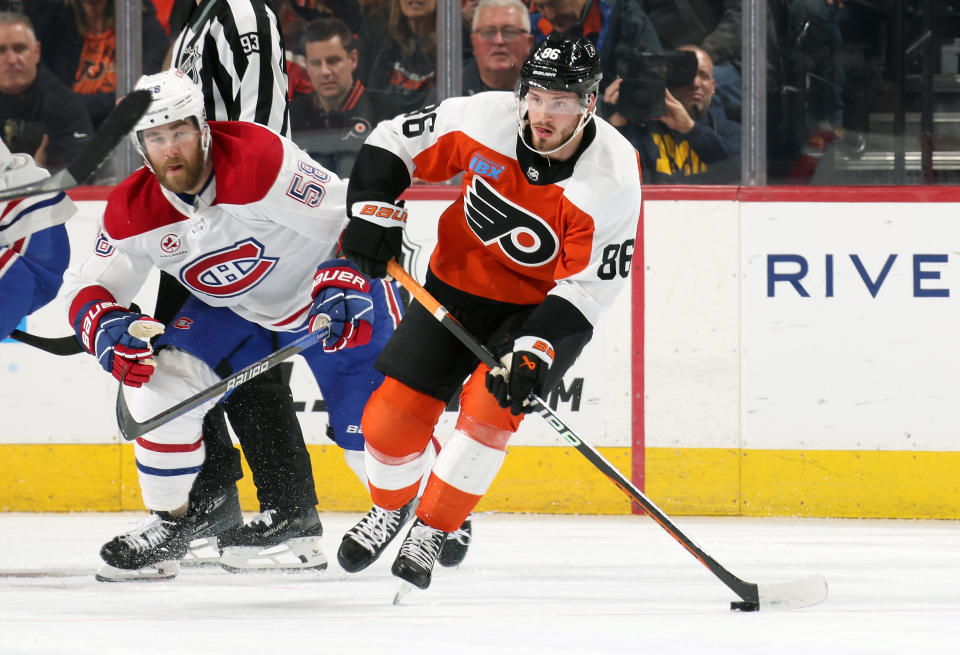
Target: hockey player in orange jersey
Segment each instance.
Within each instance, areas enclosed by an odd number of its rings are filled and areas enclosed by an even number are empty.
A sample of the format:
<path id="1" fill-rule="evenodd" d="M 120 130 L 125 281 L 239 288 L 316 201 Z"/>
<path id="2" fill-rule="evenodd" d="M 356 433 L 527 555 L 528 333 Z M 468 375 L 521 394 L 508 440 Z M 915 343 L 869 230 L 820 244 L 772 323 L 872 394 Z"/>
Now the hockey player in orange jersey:
<path id="1" fill-rule="evenodd" d="M 515 93 L 497 91 L 456 98 L 379 124 L 362 147 L 349 182 L 347 206 L 352 217 L 342 237 L 342 250 L 367 276 L 384 277 L 388 259 L 400 257 L 405 212 L 396 202 L 414 177 L 436 183 L 462 173 L 461 196 L 442 213 L 425 285 L 428 291 L 504 363 L 491 372 L 419 304 L 413 304 L 376 362 L 386 379 L 367 403 L 361 425 L 366 439 L 365 461 L 374 507 L 343 539 L 337 557 L 346 571 L 358 571 L 373 563 L 415 511 L 416 517 L 391 568 L 394 575 L 420 588 L 428 587 L 437 557 L 444 565 L 445 539 L 460 528 L 495 477 L 503 461 L 508 441 L 530 408 L 524 401 L 531 392 L 545 397 L 581 353 L 601 315 L 624 286 L 641 209 L 640 168 L 636 151 L 615 129 L 594 114 L 601 75 L 598 52 L 587 39 L 549 35 L 525 61 Z M 415 508 L 424 455 L 440 414 L 468 376 L 460 397 L 460 413 L 455 429 L 434 463 L 423 495 Z"/>

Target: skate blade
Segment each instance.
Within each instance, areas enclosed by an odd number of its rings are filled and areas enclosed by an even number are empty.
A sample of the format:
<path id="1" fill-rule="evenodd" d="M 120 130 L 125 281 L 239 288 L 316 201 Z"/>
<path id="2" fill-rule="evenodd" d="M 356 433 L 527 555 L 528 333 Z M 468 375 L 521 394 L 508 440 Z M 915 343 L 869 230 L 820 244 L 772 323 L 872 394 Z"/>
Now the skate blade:
<path id="1" fill-rule="evenodd" d="M 179 573 L 179 561 L 172 560 L 160 562 L 138 569 L 120 569 L 104 563 L 95 574 L 95 580 L 102 582 L 158 581 L 173 579 Z"/>
<path id="2" fill-rule="evenodd" d="M 290 539 L 278 545 L 263 549 L 256 547 L 237 546 L 224 548 L 220 558 L 220 565 L 228 571 L 235 572 L 270 570 L 291 571 L 312 569 L 325 570 L 329 564 L 321 548 L 321 537 L 302 537 Z"/>
<path id="3" fill-rule="evenodd" d="M 197 539 L 192 541 L 188 551 L 180 563 L 182 567 L 193 567 L 216 566 L 220 564 L 220 552 L 216 537 L 205 537 L 207 538 Z"/>
<path id="4" fill-rule="evenodd" d="M 405 580 L 398 580 L 396 585 L 395 592 L 392 604 L 396 606 L 401 604 L 402 599 L 410 593 L 415 587 Z"/>

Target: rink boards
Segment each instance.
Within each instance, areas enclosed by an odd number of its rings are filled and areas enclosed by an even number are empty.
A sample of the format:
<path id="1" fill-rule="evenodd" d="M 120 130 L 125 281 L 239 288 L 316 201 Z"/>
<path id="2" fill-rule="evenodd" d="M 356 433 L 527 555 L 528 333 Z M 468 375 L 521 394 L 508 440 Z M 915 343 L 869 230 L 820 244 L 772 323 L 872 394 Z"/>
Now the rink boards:
<path id="1" fill-rule="evenodd" d="M 932 188 L 764 189 L 648 187 L 645 195 L 644 266 L 621 296 L 553 401 L 565 419 L 671 514 L 903 517 L 960 518 L 958 432 L 960 351 L 957 347 L 960 223 L 960 191 Z M 0 510 L 114 510 L 140 507 L 131 446 L 120 441 L 112 418 L 116 385 L 88 356 L 58 358 L 17 343 L 0 343 L 0 401 L 5 421 L 0 443 Z M 626 498 L 575 451 L 558 441 L 539 418 L 530 416 L 512 442 L 505 466 L 479 509 L 571 513 L 629 513 Z M 366 495 L 323 434 L 326 423 L 321 397 L 302 363 L 294 366 L 291 381 L 314 464 L 322 510 L 356 511 L 367 507 Z M 410 200 L 408 268 L 422 277 L 434 236 L 436 218 L 452 197 L 450 188 L 419 188 Z M 69 223 L 75 258 L 92 245 L 104 190 L 79 190 L 80 214 Z M 30 331 L 46 337 L 67 333 L 64 304 L 59 299 L 26 322 Z M 241 489 L 247 509 L 256 508 L 248 474 Z M 441 440 L 449 433 L 455 413 L 447 411 L 437 432 Z M 152 308 L 153 280 L 137 302 Z"/>

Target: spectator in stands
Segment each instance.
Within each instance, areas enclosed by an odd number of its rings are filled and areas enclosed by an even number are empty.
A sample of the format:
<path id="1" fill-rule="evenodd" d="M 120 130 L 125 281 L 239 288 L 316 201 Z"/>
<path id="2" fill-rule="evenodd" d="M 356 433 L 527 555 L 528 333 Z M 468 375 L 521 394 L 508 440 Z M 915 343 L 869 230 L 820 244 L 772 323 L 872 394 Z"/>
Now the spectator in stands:
<path id="1" fill-rule="evenodd" d="M 383 90 L 395 98 L 397 105 L 404 111 L 414 110 L 424 105 L 431 91 L 436 85 L 436 0 L 390 0 L 386 9 L 372 13 L 363 21 L 359 33 L 359 48 L 358 77 L 368 89 Z"/>
<path id="2" fill-rule="evenodd" d="M 312 94 L 295 98 L 289 105 L 294 139 L 319 162 L 342 177 L 348 177 L 358 150 L 369 131 L 381 120 L 400 113 L 391 109 L 389 95 L 382 92 L 368 91 L 355 76 L 358 60 L 358 50 L 347 24 L 338 18 L 318 18 L 309 23 L 304 33 L 305 39 L 306 66 L 313 88 Z"/>
<path id="3" fill-rule="evenodd" d="M 113 0 L 64 0 L 55 19 L 51 21 L 57 32 L 40 36 L 46 39 L 42 60 L 59 80 L 79 95 L 85 104 L 95 129 L 99 126 L 116 103 L 116 33 L 115 4 Z M 168 36 L 159 20 L 153 3 L 149 0 L 141 0 L 143 10 L 141 20 L 142 73 L 149 74 L 160 72 L 169 42 Z"/>
<path id="4" fill-rule="evenodd" d="M 274 0 L 274 3 L 287 49 L 298 54 L 303 54 L 305 30 L 309 23 L 320 18 L 336 17 L 346 23 L 351 34 L 356 34 L 360 26 L 361 12 L 361 6 L 358 0 Z"/>
<path id="5" fill-rule="evenodd" d="M 519 76 L 520 67 L 529 54 L 534 42 L 531 32 L 529 9 L 519 0 L 481 0 L 473 13 L 471 40 L 474 56 L 464 64 L 462 79 L 463 94 L 467 95 L 490 90 L 512 90 Z"/>
<path id="6" fill-rule="evenodd" d="M 4 141 L 12 152 L 24 152 L 32 155 L 37 164 L 55 172 L 73 161 L 92 136 L 93 128 L 84 104 L 75 94 L 58 81 L 52 73 L 40 64 L 41 47 L 29 18 L 25 15 L 11 12 L 0 12 L 0 124 Z"/>
<path id="7" fill-rule="evenodd" d="M 537 11 L 530 14 L 534 37 L 537 43 L 554 30 L 575 36 L 585 36 L 595 44 L 600 54 L 603 73 L 602 89 L 615 79 L 618 50 L 625 48 L 640 52 L 660 53 L 664 49 L 651 21 L 636 0 L 625 0 L 614 2 L 610 0 L 532 0 Z"/>
<path id="8" fill-rule="evenodd" d="M 291 101 L 302 95 L 311 95 L 314 91 L 306 69 L 304 50 L 304 32 L 309 22 L 322 17 L 337 17 L 344 21 L 352 34 L 356 34 L 360 24 L 361 8 L 358 0 L 273 0 L 286 52 L 289 96 Z"/>
<path id="9" fill-rule="evenodd" d="M 642 122 L 628 120 L 622 113 L 613 113 L 608 121 L 620 130 L 640 153 L 644 183 L 736 183 L 739 179 L 741 125 L 726 118 L 719 103 L 712 103 L 715 92 L 715 82 L 712 76 L 713 67 L 709 55 L 698 46 L 686 45 L 677 49 L 693 52 L 697 57 L 697 72 L 692 84 L 666 89 L 665 114 L 655 119 Z M 622 80 L 618 79 L 609 86 L 604 95 L 604 102 L 617 105 Z"/>
<path id="10" fill-rule="evenodd" d="M 741 83 L 741 40 L 742 0 L 639 0 L 653 24 L 664 48 L 675 49 L 684 44 L 696 44 L 709 55 L 714 64 L 714 77 L 717 87 L 717 94 L 728 116 L 739 120 L 742 100 Z"/>

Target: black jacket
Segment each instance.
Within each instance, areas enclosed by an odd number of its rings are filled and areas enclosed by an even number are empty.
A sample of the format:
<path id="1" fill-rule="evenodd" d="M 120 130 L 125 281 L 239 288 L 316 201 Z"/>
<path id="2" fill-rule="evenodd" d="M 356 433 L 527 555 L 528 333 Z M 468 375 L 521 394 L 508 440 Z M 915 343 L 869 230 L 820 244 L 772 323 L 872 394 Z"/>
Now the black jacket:
<path id="1" fill-rule="evenodd" d="M 38 27 L 38 38 L 42 44 L 42 60 L 52 73 L 67 87 L 72 89 L 79 66 L 85 38 L 78 31 L 73 6 L 58 3 L 50 7 L 42 27 Z M 143 74 L 152 74 L 160 71 L 170 41 L 159 20 L 152 2 L 144 0 L 142 18 L 142 70 Z M 116 103 L 116 93 L 77 94 L 85 104 L 94 127 L 98 127 Z"/>
<path id="2" fill-rule="evenodd" d="M 320 103 L 316 93 L 298 96 L 290 104 L 290 111 L 293 140 L 319 163 L 342 178 L 349 177 L 358 151 L 364 140 L 376 124 L 401 112 L 393 103 L 392 95 L 384 92 L 367 90 L 359 80 L 355 80 L 354 84 L 338 111 L 326 112 Z"/>
<path id="3" fill-rule="evenodd" d="M 49 135 L 44 167 L 53 172 L 70 164 L 89 141 L 93 132 L 93 127 L 86 109 L 79 96 L 66 87 L 41 64 L 35 82 L 21 94 L 13 95 L 0 92 L 0 124 L 4 141 L 12 152 L 23 152 L 32 156 L 40 146 L 43 134 Z"/>
<path id="4" fill-rule="evenodd" d="M 686 44 L 698 45 L 709 54 L 714 64 L 730 61 L 739 62 L 741 49 L 742 0 L 642 0 L 642 4 L 665 48 L 673 49 Z"/>

